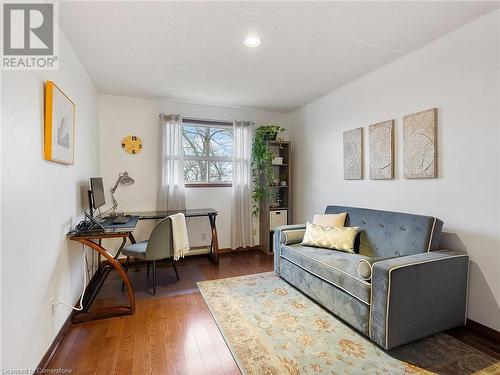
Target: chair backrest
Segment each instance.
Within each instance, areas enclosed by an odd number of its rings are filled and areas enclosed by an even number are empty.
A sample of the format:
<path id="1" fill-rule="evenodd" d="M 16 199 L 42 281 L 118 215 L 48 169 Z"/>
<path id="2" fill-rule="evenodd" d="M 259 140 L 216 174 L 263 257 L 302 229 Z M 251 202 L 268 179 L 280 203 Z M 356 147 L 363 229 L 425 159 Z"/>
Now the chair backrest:
<path id="1" fill-rule="evenodd" d="M 346 226 L 356 226 L 360 228 L 360 232 L 358 241 L 360 254 L 372 257 L 385 256 L 393 256 L 406 255 L 425 252 L 429 251 L 438 250 L 440 237 L 443 224 L 441 220 L 433 217 L 387 211 L 341 206 L 327 206 L 325 213 L 330 214 L 335 214 L 347 212 Z"/>
<path id="2" fill-rule="evenodd" d="M 173 256 L 173 245 L 172 228 L 171 219 L 168 217 L 159 222 L 155 227 L 152 232 L 150 236 L 146 249 L 145 260 L 155 260 L 167 258 Z"/>

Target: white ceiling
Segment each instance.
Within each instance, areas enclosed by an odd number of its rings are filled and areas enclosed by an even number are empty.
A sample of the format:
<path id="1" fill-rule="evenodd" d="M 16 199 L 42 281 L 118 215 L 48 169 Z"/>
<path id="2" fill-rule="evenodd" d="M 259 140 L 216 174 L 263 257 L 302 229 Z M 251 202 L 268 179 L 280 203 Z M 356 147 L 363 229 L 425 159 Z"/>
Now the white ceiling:
<path id="1" fill-rule="evenodd" d="M 152 97 L 164 97 L 176 100 L 219 105 L 252 107 L 286 111 L 299 107 L 380 67 L 499 7 L 500 2 L 62 2 L 60 6 L 61 27 L 84 64 L 100 93 L 129 96 Z M 262 40 L 262 46 L 255 49 L 244 47 L 241 41 L 249 34 L 258 34 Z"/>

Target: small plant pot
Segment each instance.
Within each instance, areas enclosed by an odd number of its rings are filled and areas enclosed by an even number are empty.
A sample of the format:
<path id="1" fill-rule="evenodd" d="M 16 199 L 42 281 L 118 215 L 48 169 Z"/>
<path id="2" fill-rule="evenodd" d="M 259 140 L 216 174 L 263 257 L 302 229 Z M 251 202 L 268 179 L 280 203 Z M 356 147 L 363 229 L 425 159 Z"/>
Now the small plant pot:
<path id="1" fill-rule="evenodd" d="M 273 133 L 266 134 L 263 138 L 265 139 L 263 140 L 276 140 L 277 136 L 277 132 Z"/>

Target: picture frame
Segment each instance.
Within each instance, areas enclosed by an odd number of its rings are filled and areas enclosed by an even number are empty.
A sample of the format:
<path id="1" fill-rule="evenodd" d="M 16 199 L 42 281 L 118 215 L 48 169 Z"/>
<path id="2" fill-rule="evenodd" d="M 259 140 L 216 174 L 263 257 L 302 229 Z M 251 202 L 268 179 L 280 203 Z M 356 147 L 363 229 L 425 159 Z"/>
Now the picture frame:
<path id="1" fill-rule="evenodd" d="M 408 115 L 403 117 L 403 177 L 407 179 L 424 179 L 437 178 L 438 174 L 437 153 L 438 155 L 437 142 L 437 122 L 438 124 L 437 107 Z"/>
<path id="2" fill-rule="evenodd" d="M 345 131 L 343 132 L 343 158 L 344 180 L 358 180 L 363 179 L 363 156 L 364 158 L 363 149 L 363 129 L 362 127 Z"/>
<path id="3" fill-rule="evenodd" d="M 47 160 L 69 165 L 74 165 L 75 134 L 75 117 L 76 107 L 73 101 L 52 81 L 46 81 L 45 86 L 45 108 L 44 131 L 44 158 Z"/>
<path id="4" fill-rule="evenodd" d="M 394 127 L 395 121 L 393 119 L 381 122 L 369 126 L 369 171 L 370 179 L 375 180 L 389 180 L 394 179 Z"/>

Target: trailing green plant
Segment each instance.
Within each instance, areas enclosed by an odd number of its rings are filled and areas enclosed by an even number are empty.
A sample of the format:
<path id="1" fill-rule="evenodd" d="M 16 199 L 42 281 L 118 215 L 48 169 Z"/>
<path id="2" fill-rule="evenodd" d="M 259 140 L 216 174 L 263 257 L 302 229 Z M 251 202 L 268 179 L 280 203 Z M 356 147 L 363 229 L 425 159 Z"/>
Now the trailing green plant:
<path id="1" fill-rule="evenodd" d="M 269 200 L 271 197 L 270 181 L 273 179 L 272 164 L 273 155 L 267 141 L 276 140 L 278 133 L 284 131 L 285 129 L 276 124 L 268 124 L 260 126 L 256 130 L 252 146 L 252 172 L 253 188 L 252 195 L 253 203 L 252 214 L 256 217 L 259 213 L 259 205 L 261 200 L 264 199 Z"/>

